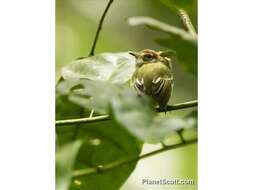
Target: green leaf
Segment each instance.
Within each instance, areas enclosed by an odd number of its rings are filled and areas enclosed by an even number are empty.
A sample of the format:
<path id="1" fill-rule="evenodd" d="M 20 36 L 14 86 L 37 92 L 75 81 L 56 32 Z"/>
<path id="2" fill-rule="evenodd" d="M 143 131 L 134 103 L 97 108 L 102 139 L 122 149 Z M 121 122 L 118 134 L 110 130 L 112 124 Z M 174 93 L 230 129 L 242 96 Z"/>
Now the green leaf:
<path id="1" fill-rule="evenodd" d="M 135 156 L 139 155 L 143 144 L 140 142 L 114 120 L 109 121 L 97 122 L 93 123 L 69 125 L 65 126 L 56 126 L 57 142 L 57 148 L 65 147 L 65 145 L 78 139 L 82 140 L 83 144 L 82 148 L 79 151 L 75 164 L 75 170 L 86 169 L 100 165 L 108 164 L 112 162 L 124 159 L 130 156 Z M 108 189 L 113 190 L 118 190 L 135 168 L 136 162 L 133 162 L 132 164 L 119 167 L 107 172 L 94 174 L 87 176 L 78 177 L 73 179 L 70 186 L 70 190 L 80 189 L 85 190 L 89 190 L 93 189 L 100 190 Z M 76 85 L 73 81 L 66 85 L 61 84 L 60 91 L 58 91 L 56 103 L 57 107 L 57 119 L 80 118 L 83 113 L 85 118 L 90 113 L 85 109 L 74 103 L 69 100 L 69 95 L 65 93 L 74 87 L 69 84 Z M 62 94 L 58 93 L 60 92 L 65 92 Z M 66 87 L 66 89 L 62 88 Z"/>
<path id="2" fill-rule="evenodd" d="M 83 124 L 76 126 L 70 127 L 57 127 L 58 138 L 60 142 L 67 141 L 72 141 L 74 136 L 77 139 L 82 139 L 83 145 L 79 152 L 75 165 L 75 170 L 86 169 L 88 170 L 97 166 L 109 164 L 113 162 L 125 159 L 129 157 L 135 156 L 139 155 L 141 150 L 142 144 L 114 121 L 110 120 L 111 121 L 107 121 L 95 123 Z M 118 190 L 135 168 L 136 162 L 132 162 L 134 163 L 128 165 L 124 165 L 106 172 L 89 175 L 85 176 L 75 177 L 71 183 L 70 190 L 80 189 L 84 190 L 88 190 L 92 189 L 101 190 L 107 189 L 114 190 Z M 76 127 L 78 127 L 78 133 L 76 133 Z"/>
<path id="3" fill-rule="evenodd" d="M 178 37 L 184 40 L 189 41 L 193 43 L 196 43 L 196 39 L 186 31 L 182 29 L 168 24 L 155 19 L 150 17 L 138 16 L 134 17 L 132 17 L 128 18 L 128 24 L 132 26 L 145 25 L 153 29 L 161 31 Z"/>
<path id="4" fill-rule="evenodd" d="M 157 116 L 154 110 L 154 106 L 146 99 L 138 97 L 137 93 L 131 89 L 125 87 L 121 87 L 119 91 L 125 95 L 118 98 L 113 99 L 112 104 L 113 115 L 118 122 L 129 131 L 138 138 L 143 141 L 149 143 L 158 143 L 175 130 L 179 128 L 184 128 L 183 124 L 180 119 L 174 118 L 167 118 L 163 116 L 161 117 Z"/>
<path id="5" fill-rule="evenodd" d="M 198 114 L 197 110 L 195 110 L 191 112 L 184 118 L 187 120 L 188 124 L 188 128 L 197 128 L 197 124 Z"/>
<path id="6" fill-rule="evenodd" d="M 170 8 L 180 8 L 185 10 L 189 14 L 191 19 L 193 22 L 196 28 L 197 24 L 197 2 L 199 1 L 195 0 L 160 0 L 163 4 Z"/>
<path id="7" fill-rule="evenodd" d="M 175 57 L 176 57 L 176 52 L 174 50 L 168 49 L 164 51 L 161 51 L 163 52 L 159 55 L 163 57 L 171 57 L 169 58 L 173 57 L 172 58 Z"/>
<path id="8" fill-rule="evenodd" d="M 56 153 L 56 190 L 67 190 L 71 182 L 72 171 L 73 169 L 77 153 L 78 153 L 80 146 L 81 148 L 82 142 L 80 141 L 75 141 L 75 142 L 67 144 L 58 149 Z"/>
<path id="9" fill-rule="evenodd" d="M 159 21 L 155 19 L 148 17 L 132 17 L 128 19 L 128 21 L 130 25 L 135 26 L 143 24 L 153 29 L 168 33 L 169 34 L 167 38 L 163 39 L 156 39 L 155 41 L 168 49 L 172 52 L 173 50 L 176 52 L 176 56 L 178 60 L 178 63 L 183 65 L 183 66 L 187 71 L 197 75 L 197 39 L 191 35 L 191 34 L 184 30 L 180 28 L 175 27 Z"/>
<path id="10" fill-rule="evenodd" d="M 64 79 L 87 79 L 101 81 L 109 81 L 115 83 L 124 83 L 128 81 L 131 77 L 135 69 L 135 60 L 133 56 L 126 52 L 120 53 L 104 53 L 82 59 L 77 60 L 69 64 L 62 69 L 62 75 Z"/>
<path id="11" fill-rule="evenodd" d="M 110 54 L 106 53 L 76 61 L 67 66 L 63 69 L 64 79 L 57 84 L 56 93 L 56 103 L 57 119 L 64 119 L 86 117 L 89 115 L 89 110 L 95 109 L 95 115 L 98 113 L 107 113 L 111 115 L 111 120 L 91 123 L 86 123 L 63 126 L 56 126 L 57 138 L 57 148 L 61 148 L 67 143 L 82 139 L 83 145 L 79 151 L 75 164 L 75 170 L 90 171 L 90 169 L 101 165 L 105 165 L 131 157 L 139 155 L 140 153 L 143 141 L 147 142 L 156 143 L 161 141 L 169 134 L 184 127 L 185 121 L 181 118 L 174 118 L 157 116 L 153 105 L 149 98 L 145 96 L 138 96 L 136 92 L 126 83 L 130 79 L 135 68 L 135 61 L 128 53 L 124 53 L 123 59 L 120 55 L 123 53 Z M 123 165 L 106 172 L 99 172 L 74 178 L 70 186 L 70 190 L 75 190 L 79 189 L 86 190 L 94 189 L 98 190 L 102 190 L 106 189 L 115 190 L 119 189 L 134 169 L 136 162 L 127 165 Z M 133 60 L 128 62 L 128 57 Z"/>
<path id="12" fill-rule="evenodd" d="M 183 134 L 185 139 L 188 140 L 196 139 L 198 134 L 197 133 L 197 110 L 196 110 L 194 111 L 193 111 L 184 118 L 186 122 L 186 125 L 187 123 L 185 130 L 184 128 Z"/>
<path id="13" fill-rule="evenodd" d="M 161 2 L 168 6 L 174 6 L 184 8 L 189 7 L 197 0 L 160 0 Z"/>
<path id="14" fill-rule="evenodd" d="M 80 80 L 79 86 L 80 84 L 84 88 L 73 90 L 70 96 L 70 101 L 71 101 L 85 108 L 93 109 L 101 113 L 106 113 L 111 115 L 120 125 L 126 129 L 133 135 L 142 141 L 150 143 L 157 143 L 163 140 L 167 136 L 175 131 L 179 129 L 184 128 L 185 122 L 181 120 L 183 119 L 177 118 L 159 117 L 155 111 L 154 106 L 149 98 L 144 95 L 140 97 L 136 92 L 136 91 L 129 86 L 125 84 L 122 85 L 109 83 L 110 82 L 103 82 L 87 80 Z"/>
<path id="15" fill-rule="evenodd" d="M 156 42 L 165 47 L 169 49 L 172 49 L 176 51 L 178 62 L 180 64 L 189 72 L 194 73 L 192 74 L 197 75 L 197 44 L 184 40 L 181 39 L 175 36 L 171 36 L 165 39 L 156 39 Z"/>
<path id="16" fill-rule="evenodd" d="M 174 144 L 175 142 L 175 136 L 177 136 L 176 142 L 177 140 L 178 142 L 178 136 L 177 131 L 178 132 L 182 133 L 183 137 L 185 141 L 196 139 L 197 139 L 197 110 L 193 110 L 195 111 L 190 112 L 190 114 L 188 114 L 183 118 L 181 118 L 181 122 L 183 122 L 183 125 L 184 127 L 178 130 L 175 130 L 175 133 L 168 136 L 163 140 L 163 144 L 168 145 Z M 177 135 L 173 135 L 176 134 L 177 134 Z M 180 140 L 181 142 L 181 139 Z"/>

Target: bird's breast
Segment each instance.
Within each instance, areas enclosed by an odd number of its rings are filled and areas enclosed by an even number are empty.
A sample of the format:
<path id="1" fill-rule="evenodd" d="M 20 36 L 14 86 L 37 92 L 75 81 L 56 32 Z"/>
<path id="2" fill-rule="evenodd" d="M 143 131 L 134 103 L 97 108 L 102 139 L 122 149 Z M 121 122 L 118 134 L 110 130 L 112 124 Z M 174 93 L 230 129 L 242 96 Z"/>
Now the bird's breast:
<path id="1" fill-rule="evenodd" d="M 154 81 L 155 81 L 160 77 L 168 77 L 171 75 L 171 71 L 169 69 L 165 64 L 158 62 L 159 63 L 154 63 L 146 64 L 139 68 L 136 72 L 135 77 L 140 86 L 142 85 L 142 91 L 149 95 L 152 94 L 152 86 L 154 85 Z"/>

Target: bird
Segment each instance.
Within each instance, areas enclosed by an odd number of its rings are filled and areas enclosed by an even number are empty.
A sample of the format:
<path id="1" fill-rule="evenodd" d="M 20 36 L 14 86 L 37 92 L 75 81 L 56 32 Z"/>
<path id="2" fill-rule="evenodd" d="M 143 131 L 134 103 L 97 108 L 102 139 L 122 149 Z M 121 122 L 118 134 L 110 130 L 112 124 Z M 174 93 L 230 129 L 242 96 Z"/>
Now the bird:
<path id="1" fill-rule="evenodd" d="M 138 52 L 129 51 L 130 54 L 135 57 L 136 61 L 136 67 L 131 79 L 131 84 L 138 93 L 139 94 L 145 94 L 151 98 L 159 107 L 159 110 L 166 112 L 168 102 L 172 94 L 173 89 L 174 81 L 172 70 L 172 62 L 170 58 L 163 55 L 163 51 L 156 51 L 149 49 L 145 49 Z"/>

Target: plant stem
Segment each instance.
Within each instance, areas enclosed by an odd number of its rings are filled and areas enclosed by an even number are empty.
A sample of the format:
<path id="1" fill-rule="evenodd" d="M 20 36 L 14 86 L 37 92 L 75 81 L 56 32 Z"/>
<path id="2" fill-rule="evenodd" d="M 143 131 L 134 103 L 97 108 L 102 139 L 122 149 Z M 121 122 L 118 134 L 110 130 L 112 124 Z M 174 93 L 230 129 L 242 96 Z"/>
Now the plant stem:
<path id="1" fill-rule="evenodd" d="M 58 120 L 54 123 L 56 124 L 54 125 L 58 126 L 72 124 L 85 123 L 89 123 L 99 121 L 109 120 L 110 116 L 109 118 L 109 115 L 103 115 L 99 116 L 92 117 L 80 118 L 74 119 Z"/>
<path id="2" fill-rule="evenodd" d="M 178 9 L 179 14 L 184 25 L 190 34 L 196 39 L 197 39 L 197 34 L 195 29 L 191 21 L 189 16 L 186 11 L 182 9 Z"/>
<path id="3" fill-rule="evenodd" d="M 154 155 L 161 153 L 165 151 L 175 149 L 184 146 L 196 143 L 197 141 L 197 139 L 193 139 L 195 140 L 186 141 L 178 144 L 167 146 L 165 146 L 162 148 L 148 153 L 138 156 L 131 157 L 127 159 L 113 162 L 105 165 L 100 165 L 96 167 L 78 170 L 74 171 L 72 175 L 74 177 L 86 176 L 89 175 L 98 173 L 103 172 L 109 171 L 115 168 L 119 167 L 123 165 L 129 164 Z"/>
<path id="4" fill-rule="evenodd" d="M 100 121 L 109 120 L 110 118 L 110 116 L 108 115 L 103 115 L 99 116 L 92 117 L 80 118 L 75 119 L 57 120 L 55 123 L 56 126 L 58 126 L 71 124 L 84 123 L 88 123 Z M 189 108 L 197 106 L 197 100 L 193 100 L 195 101 L 191 101 L 177 104 L 173 105 L 168 105 L 166 111 L 171 111 L 176 110 Z M 160 112 L 165 112 L 163 111 L 162 111 L 157 108 L 157 111 Z"/>
<path id="5" fill-rule="evenodd" d="M 92 109 L 90 113 L 89 118 L 92 118 L 94 113 L 94 109 Z"/>
<path id="6" fill-rule="evenodd" d="M 166 111 L 172 111 L 182 109 L 193 107 L 197 106 L 198 104 L 197 100 L 192 100 L 194 101 L 183 102 L 185 103 L 180 103 L 172 105 L 168 105 Z M 157 108 L 157 111 L 160 112 L 165 112 L 163 111 L 162 111 Z"/>
<path id="7" fill-rule="evenodd" d="M 94 54 L 94 53 L 96 46 L 99 35 L 102 28 L 103 23 L 106 15 L 110 7 L 113 2 L 113 0 L 109 0 L 109 1 L 103 13 L 101 18 L 100 19 L 100 20 L 96 33 L 92 46 L 90 51 L 89 56 L 93 56 Z"/>
<path id="8" fill-rule="evenodd" d="M 181 141 L 181 142 L 185 142 L 185 140 L 183 134 L 183 129 L 182 129 L 178 131 L 178 135 Z"/>

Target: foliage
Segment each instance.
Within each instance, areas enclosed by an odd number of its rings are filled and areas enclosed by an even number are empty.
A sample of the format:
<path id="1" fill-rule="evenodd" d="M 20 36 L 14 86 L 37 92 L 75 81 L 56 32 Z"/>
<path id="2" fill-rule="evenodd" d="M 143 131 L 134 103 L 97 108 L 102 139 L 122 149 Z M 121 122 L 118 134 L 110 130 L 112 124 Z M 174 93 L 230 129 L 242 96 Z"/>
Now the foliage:
<path id="1" fill-rule="evenodd" d="M 190 16 L 191 20 L 196 28 L 197 28 L 197 0 L 160 0 L 160 2 L 161 2 L 165 5 L 170 8 L 174 8 L 176 9 L 180 8 L 185 10 Z"/>
<path id="2" fill-rule="evenodd" d="M 191 41 L 194 43 L 195 43 L 195 39 L 186 31 L 180 28 L 164 23 L 158 20 L 154 19 L 150 17 L 136 16 L 138 17 L 132 17 L 128 18 L 128 23 L 133 26 L 144 25 L 145 25 L 153 29 L 161 31 L 178 37 L 180 40 L 184 40 Z"/>
<path id="3" fill-rule="evenodd" d="M 75 141 L 75 142 L 67 144 L 66 144 L 59 149 L 56 153 L 56 189 L 59 190 L 64 190 L 69 188 L 71 177 L 71 173 L 73 169 L 76 157 L 76 156 L 81 145 L 81 141 Z"/>
<path id="4" fill-rule="evenodd" d="M 133 73 L 135 69 L 135 59 L 126 52 L 120 53 L 104 53 L 90 57 L 85 58 L 77 60 L 68 65 L 62 69 L 62 75 L 64 79 L 88 79 L 98 81 L 108 81 L 114 83 L 124 83 L 128 81 Z"/>
<path id="5" fill-rule="evenodd" d="M 167 38 L 161 39 L 155 39 L 156 42 L 168 48 L 175 50 L 178 58 L 178 63 L 182 65 L 187 71 L 192 73 L 195 75 L 197 75 L 197 48 L 196 44 L 186 40 L 183 40 L 175 36 L 168 36 Z"/>
<path id="6" fill-rule="evenodd" d="M 79 152 L 75 165 L 75 170 L 84 169 L 88 169 L 93 167 L 110 163 L 129 156 L 139 155 L 141 148 L 141 143 L 137 142 L 135 138 L 134 138 L 121 128 L 113 121 L 108 121 L 101 123 L 92 123 L 85 125 L 79 125 L 80 129 L 75 139 L 82 139 L 84 143 Z M 72 183 L 70 189 L 95 189 L 99 190 L 106 189 L 118 189 L 130 174 L 134 168 L 136 163 L 132 164 L 113 169 L 109 172 L 103 173 L 99 173 L 95 175 L 85 176 L 76 177 Z M 64 130 L 58 129 L 59 139 L 64 139 L 65 143 L 72 140 L 75 131 L 74 129 L 66 131 Z M 117 181 L 113 180 L 117 177 Z"/>
<path id="7" fill-rule="evenodd" d="M 66 144 L 80 139 L 83 143 L 79 151 L 75 164 L 74 170 L 84 169 L 113 162 L 126 157 L 131 156 L 139 155 L 141 149 L 142 143 L 132 136 L 122 128 L 119 125 L 114 119 L 109 121 L 85 124 L 80 124 L 65 126 L 60 126 L 56 128 L 57 134 L 57 147 L 60 148 Z M 106 189 L 118 189 L 131 173 L 134 168 L 136 163 L 132 163 L 131 165 L 124 166 L 114 169 L 109 172 L 95 175 L 77 177 L 71 184 L 70 189 L 95 189 L 99 190 Z M 64 106 L 65 108 L 69 106 L 68 112 L 74 114 L 80 107 L 77 105 L 72 103 L 64 97 L 65 102 L 60 102 L 57 106 L 58 119 L 66 119 L 64 111 L 61 107 Z M 65 152 L 66 156 L 72 152 Z M 72 175 L 73 170 L 67 172 Z M 58 98 L 59 100 L 62 96 L 58 94 Z M 74 117 L 81 117 L 78 114 Z M 117 181 L 113 180 L 117 177 Z"/>
<path id="8" fill-rule="evenodd" d="M 85 124 L 81 124 L 65 127 L 57 127 L 58 141 L 58 145 L 73 141 L 75 139 L 82 139 L 84 143 L 79 152 L 75 169 L 83 169 L 111 162 L 130 155 L 139 155 L 142 142 L 156 143 L 162 141 L 168 136 L 176 131 L 186 127 L 193 127 L 194 125 L 183 118 L 173 118 L 158 116 L 155 112 L 151 102 L 147 97 L 141 97 L 129 86 L 128 82 L 132 74 L 132 57 L 126 53 L 103 53 L 95 56 L 76 61 L 62 69 L 64 80 L 57 85 L 57 99 L 65 98 L 64 102 L 60 100 L 57 106 L 58 119 L 65 119 L 66 110 L 61 107 L 70 106 L 69 112 L 80 114 L 83 107 L 84 109 L 83 114 L 90 110 L 94 109 L 97 113 L 102 114 L 106 113 L 112 115 L 112 120 L 99 123 Z M 85 184 L 83 188 L 95 187 L 99 190 L 108 185 L 108 189 L 117 189 L 125 180 L 134 168 L 135 164 L 125 166 L 120 169 L 116 169 L 104 174 L 98 174 L 91 177 L 82 177 L 78 178 L 81 184 Z M 113 180 L 114 176 L 118 176 L 120 171 L 125 171 L 121 174 L 122 178 L 118 178 L 117 183 L 113 183 L 114 187 L 112 187 L 112 183 L 107 183 L 107 180 Z M 101 188 L 96 181 L 103 181 L 103 185 Z M 75 189 L 76 186 L 74 182 L 70 188 Z M 118 80 L 121 78 L 125 79 L 122 81 Z M 60 115 L 63 110 L 63 117 Z M 128 69 L 124 68 L 128 65 Z"/>
<path id="9" fill-rule="evenodd" d="M 133 26 L 141 25 L 145 25 L 152 29 L 167 33 L 169 35 L 165 38 L 159 39 L 155 39 L 156 42 L 163 46 L 167 48 L 175 51 L 178 59 L 178 63 L 182 64 L 184 68 L 188 71 L 196 75 L 197 73 L 197 41 L 194 36 L 193 36 L 188 32 L 180 28 L 173 26 L 170 25 L 149 17 L 141 17 L 137 16 L 139 17 L 131 17 L 128 19 L 128 23 Z"/>
<path id="10" fill-rule="evenodd" d="M 157 117 L 155 112 L 150 105 L 152 105 L 147 98 L 141 98 L 129 87 L 121 85 L 111 85 L 110 83 L 89 81 L 83 81 L 82 84 L 85 87 L 82 89 L 74 90 L 69 97 L 70 101 L 72 101 L 86 108 L 92 108 L 96 110 L 101 113 L 110 113 L 114 119 L 136 137 L 143 141 L 151 143 L 156 143 L 161 141 L 173 131 L 178 130 L 184 127 L 185 123 L 182 119 L 178 118 Z M 107 88 L 103 88 L 104 85 Z M 88 97 L 92 97 L 91 99 Z"/>
<path id="11" fill-rule="evenodd" d="M 140 155 L 143 143 L 154 143 L 165 142 L 174 134 L 186 129 L 196 131 L 197 123 L 197 115 L 195 111 L 185 117 L 181 117 L 159 114 L 155 111 L 153 102 L 147 97 L 143 95 L 139 96 L 129 84 L 129 81 L 135 69 L 135 59 L 126 52 L 118 52 L 114 53 L 103 53 L 80 59 L 74 61 L 62 68 L 61 74 L 62 78 L 58 83 L 56 87 L 56 119 L 60 120 L 84 117 L 91 117 L 104 114 L 110 115 L 110 120 L 85 123 L 81 123 L 62 126 L 56 126 L 56 150 L 56 186 L 57 190 L 74 190 L 78 189 L 89 190 L 102 190 L 106 189 L 115 190 L 119 189 L 136 167 L 137 161 L 116 167 L 104 172 L 101 168 L 106 165 L 122 160 Z M 133 17 L 128 19 L 128 23 L 135 26 L 143 24 L 156 30 L 164 32 L 169 36 L 162 39 L 156 39 L 156 42 L 171 50 L 170 52 L 175 52 L 179 63 L 183 65 L 188 71 L 196 75 L 197 71 L 197 40 L 187 30 L 170 25 L 149 17 Z M 188 4 L 182 4 L 178 5 L 175 1 L 169 1 L 161 0 L 164 4 L 175 7 L 180 6 L 188 10 Z M 85 175 L 72 175 L 79 171 L 84 171 Z"/>

